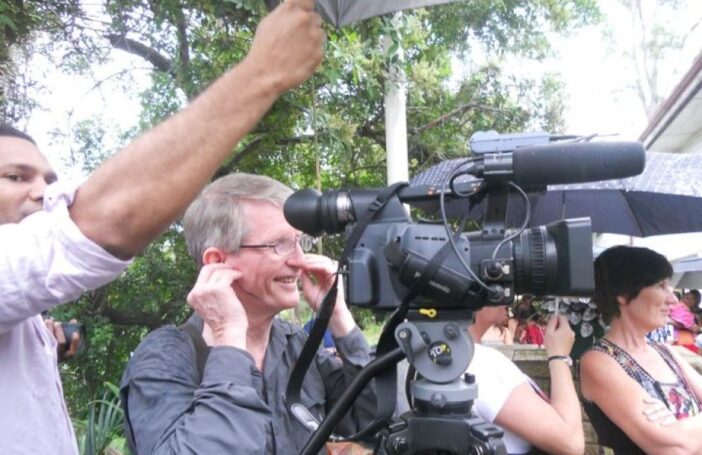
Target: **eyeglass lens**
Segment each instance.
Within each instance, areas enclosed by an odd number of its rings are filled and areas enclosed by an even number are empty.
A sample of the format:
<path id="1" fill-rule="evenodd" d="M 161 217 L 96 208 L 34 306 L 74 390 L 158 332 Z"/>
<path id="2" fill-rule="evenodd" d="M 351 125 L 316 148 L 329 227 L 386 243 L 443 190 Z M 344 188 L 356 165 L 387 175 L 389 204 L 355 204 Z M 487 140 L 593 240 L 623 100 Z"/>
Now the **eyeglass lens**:
<path id="1" fill-rule="evenodd" d="M 291 254 L 297 245 L 299 244 L 304 252 L 309 252 L 313 247 L 316 242 L 316 239 L 310 236 L 303 234 L 304 235 L 297 236 L 293 238 L 287 237 L 279 239 L 274 243 L 274 249 L 277 254 L 283 256 Z"/>

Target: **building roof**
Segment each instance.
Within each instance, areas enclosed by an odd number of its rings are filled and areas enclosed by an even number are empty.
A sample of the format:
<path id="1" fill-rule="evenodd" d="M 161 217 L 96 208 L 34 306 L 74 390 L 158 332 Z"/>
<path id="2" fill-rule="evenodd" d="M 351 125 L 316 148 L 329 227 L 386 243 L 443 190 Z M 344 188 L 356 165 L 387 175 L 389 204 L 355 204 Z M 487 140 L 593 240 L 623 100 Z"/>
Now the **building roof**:
<path id="1" fill-rule="evenodd" d="M 648 150 L 677 153 L 692 152 L 702 152 L 702 53 L 700 51 L 689 70 L 673 90 L 671 94 L 660 106 L 639 139 Z"/>

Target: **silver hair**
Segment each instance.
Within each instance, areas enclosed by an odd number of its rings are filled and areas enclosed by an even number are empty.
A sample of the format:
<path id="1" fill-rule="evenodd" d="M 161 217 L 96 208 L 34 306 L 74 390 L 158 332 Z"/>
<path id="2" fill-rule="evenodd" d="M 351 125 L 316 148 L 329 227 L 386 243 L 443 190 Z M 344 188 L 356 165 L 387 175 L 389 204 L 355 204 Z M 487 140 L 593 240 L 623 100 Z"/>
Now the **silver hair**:
<path id="1" fill-rule="evenodd" d="M 246 222 L 245 204 L 256 201 L 262 201 L 281 206 L 292 192 L 290 188 L 269 177 L 242 173 L 233 173 L 220 178 L 209 184 L 189 207 L 183 217 L 184 232 L 189 254 L 202 267 L 202 254 L 207 248 L 215 247 L 234 254 L 238 249 L 242 239 L 250 229 Z"/>

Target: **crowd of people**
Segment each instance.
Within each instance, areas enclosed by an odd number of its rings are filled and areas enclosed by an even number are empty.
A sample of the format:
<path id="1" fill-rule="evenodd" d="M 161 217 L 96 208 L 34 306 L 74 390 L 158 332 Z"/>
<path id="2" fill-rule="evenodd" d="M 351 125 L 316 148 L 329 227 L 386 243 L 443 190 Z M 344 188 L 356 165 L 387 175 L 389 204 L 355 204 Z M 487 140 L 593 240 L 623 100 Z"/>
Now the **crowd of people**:
<path id="1" fill-rule="evenodd" d="M 311 428 L 292 416 L 284 400 L 285 385 L 307 337 L 303 328 L 281 321 L 279 312 L 297 306 L 302 297 L 316 310 L 333 284 L 337 265 L 331 258 L 302 252 L 299 232 L 287 223 L 281 207 L 292 190 L 269 177 L 236 173 L 219 178 L 202 189 L 235 146 L 282 93 L 306 80 L 321 62 L 324 34 L 312 0 L 287 0 L 261 22 L 247 57 L 213 84 L 187 108 L 146 133 L 101 166 L 84 184 L 75 186 L 57 182 L 57 177 L 31 137 L 8 125 L 0 125 L 0 312 L 0 399 L 5 407 L 0 415 L 0 452 L 16 454 L 77 454 L 76 438 L 64 401 L 57 364 L 60 342 L 72 356 L 77 349 L 77 338 L 67 340 L 54 322 L 42 319 L 42 312 L 114 280 L 140 251 L 182 214 L 187 247 L 200 272 L 186 300 L 194 312 L 185 325 L 159 328 L 143 339 L 126 367 L 120 386 L 127 438 L 133 454 L 299 453 L 311 434 Z M 595 303 L 609 329 L 581 358 L 580 371 L 582 401 L 602 444 L 617 453 L 702 453 L 702 377 L 667 343 L 674 342 L 694 351 L 699 325 L 700 292 L 688 291 L 678 298 L 670 287 L 672 268 L 664 256 L 644 248 L 613 247 L 595 260 Z M 548 318 L 535 309 L 533 296 L 523 296 L 514 309 L 487 306 L 476 312 L 475 323 L 467 327 L 476 343 L 475 356 L 467 371 L 475 376 L 479 394 L 472 412 L 504 428 L 507 453 L 529 453 L 534 447 L 550 453 L 583 453 L 584 447 L 581 408 L 573 377 L 571 351 L 575 337 L 567 318 L 559 314 Z M 319 349 L 302 384 L 301 402 L 314 417 L 321 420 L 373 355 L 340 291 L 328 326 L 334 349 Z M 517 342 L 544 346 L 547 353 L 551 387 L 549 397 L 505 356 L 487 344 Z M 335 430 L 342 435 L 357 432 L 373 421 L 377 398 L 373 385 L 366 387 Z"/>
<path id="2" fill-rule="evenodd" d="M 543 346 L 545 330 L 548 322 L 548 311 L 543 309 L 545 305 L 540 304 L 531 294 L 524 294 L 513 307 L 502 306 L 493 325 L 488 328 L 482 338 L 484 343 L 488 345 L 504 345 L 521 344 Z M 653 329 L 646 337 L 650 340 L 672 345 L 679 345 L 697 354 L 701 353 L 702 343 L 702 300 L 700 291 L 696 289 L 683 289 L 672 292 L 677 302 L 672 306 L 664 326 Z M 561 309 L 567 312 L 567 306 Z"/>

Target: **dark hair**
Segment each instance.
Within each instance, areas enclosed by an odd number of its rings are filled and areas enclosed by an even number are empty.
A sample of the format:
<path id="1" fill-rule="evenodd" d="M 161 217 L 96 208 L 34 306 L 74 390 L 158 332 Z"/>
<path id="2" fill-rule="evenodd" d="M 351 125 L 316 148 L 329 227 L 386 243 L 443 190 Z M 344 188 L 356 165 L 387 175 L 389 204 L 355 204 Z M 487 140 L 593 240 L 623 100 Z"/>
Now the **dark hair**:
<path id="1" fill-rule="evenodd" d="M 699 305 L 699 304 L 701 300 L 702 296 L 699 290 L 695 289 L 692 289 L 685 293 L 686 294 L 690 294 L 694 297 L 695 301 L 695 306 Z"/>
<path id="2" fill-rule="evenodd" d="M 9 125 L 4 123 L 0 123 L 0 137 L 13 137 L 23 139 L 28 141 L 35 145 L 37 145 L 33 138 L 29 135 Z"/>
<path id="3" fill-rule="evenodd" d="M 622 246 L 616 246 L 606 250 L 598 256 L 594 263 L 595 277 L 595 292 L 592 299 L 596 304 L 604 320 L 608 323 L 621 314 L 617 297 L 622 296 L 628 301 L 636 298 L 642 289 L 672 276 L 673 270 L 671 265 L 665 256 L 647 248 Z"/>

